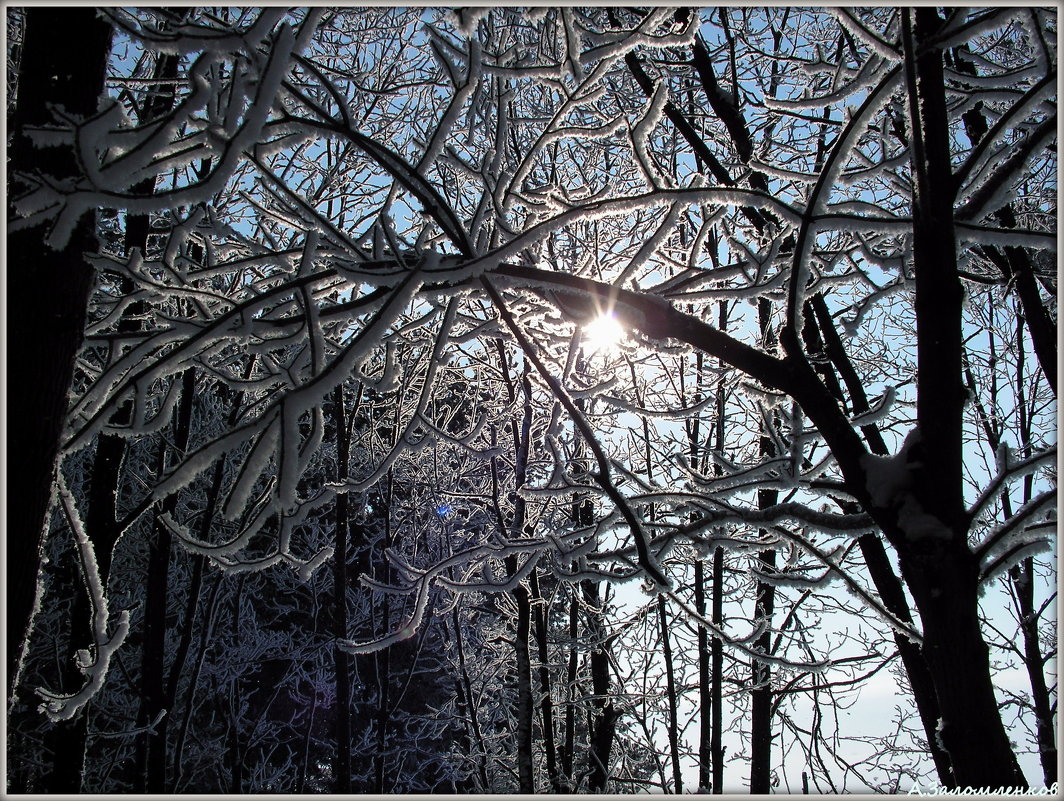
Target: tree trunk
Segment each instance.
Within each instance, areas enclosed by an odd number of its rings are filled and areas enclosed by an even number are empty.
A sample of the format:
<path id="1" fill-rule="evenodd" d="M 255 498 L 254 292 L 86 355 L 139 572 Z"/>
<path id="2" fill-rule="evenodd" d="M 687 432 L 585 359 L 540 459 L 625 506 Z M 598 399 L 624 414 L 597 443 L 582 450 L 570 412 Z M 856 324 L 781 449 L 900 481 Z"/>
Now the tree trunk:
<path id="1" fill-rule="evenodd" d="M 678 703 L 672 648 L 664 596 L 658 594 L 657 601 L 660 631 L 666 674 L 666 688 L 669 712 L 668 727 L 668 737 L 672 767 L 672 775 L 675 794 L 683 794 L 683 788 L 679 750 L 679 736 Z"/>
<path id="2" fill-rule="evenodd" d="M 943 548 L 903 555 L 903 563 L 908 569 L 908 584 L 920 611 L 924 632 L 923 653 L 937 692 L 941 714 L 938 735 L 949 757 L 957 787 L 989 788 L 1026 787 L 1027 783 L 1020 769 L 1002 722 L 993 686 L 988 647 L 983 640 L 978 611 L 978 564 L 967 547 Z"/>
<path id="3" fill-rule="evenodd" d="M 83 256 L 95 248 L 94 219 L 82 218 L 64 251 L 57 252 L 44 245 L 45 227 L 8 232 L 7 315 L 8 375 L 15 377 L 8 398 L 8 464 L 18 468 L 8 471 L 8 494 L 20 502 L 8 505 L 7 553 L 9 564 L 24 566 L 7 574 L 8 688 L 14 693 L 23 646 L 27 640 L 36 590 L 36 571 L 26 568 L 39 562 L 46 515 L 52 492 L 61 429 L 66 410 L 75 356 L 82 340 L 87 304 L 93 281 L 93 270 Z M 61 105 L 69 114 L 94 114 L 101 93 L 112 30 L 91 8 L 52 9 L 29 7 L 25 10 L 25 32 L 20 66 L 18 100 L 11 119 L 13 134 L 9 151 L 9 201 L 23 191 L 15 172 L 40 170 L 58 179 L 79 174 L 73 151 L 59 149 L 35 150 L 23 133 L 27 127 L 50 122 L 49 104 Z M 9 220 L 16 219 L 9 204 Z"/>
<path id="4" fill-rule="evenodd" d="M 548 630 L 547 615 L 539 587 L 538 572 L 534 569 L 530 576 L 530 590 L 534 613 L 533 618 L 535 640 L 537 649 L 538 669 L 541 698 L 540 707 L 542 735 L 546 765 L 551 792 L 561 794 L 564 790 L 558 770 L 557 749 L 556 745 L 552 695 L 552 683 L 549 663 Z"/>
<path id="5" fill-rule="evenodd" d="M 576 788 L 574 769 L 575 762 L 576 700 L 579 696 L 578 687 L 578 656 L 577 643 L 579 632 L 579 601 L 575 589 L 570 600 L 568 625 L 569 645 L 566 674 L 566 685 L 567 701 L 565 709 L 563 746 L 561 756 L 561 770 L 567 786 L 567 792 L 574 792 Z"/>
<path id="6" fill-rule="evenodd" d="M 1045 785 L 1050 786 L 1056 782 L 1058 773 L 1053 707 L 1044 672 L 1045 659 L 1043 658 L 1038 629 L 1038 615 L 1034 605 L 1034 559 L 1028 558 L 1011 570 L 1010 576 L 1016 595 L 1023 639 L 1024 664 L 1031 683 L 1031 698 L 1036 720 L 1036 734 Z"/>
<path id="7" fill-rule="evenodd" d="M 352 656 L 334 643 L 333 650 L 336 690 L 334 777 L 333 792 L 340 794 L 351 794 L 352 748 L 351 708 L 352 700 L 351 673 Z M 334 636 L 339 640 L 349 638 L 347 600 L 348 578 L 349 510 L 347 493 L 338 493 L 336 497 L 335 520 L 335 542 L 333 558 L 333 582 Z M 350 452 L 343 385 L 339 384 L 333 392 L 333 418 L 337 441 L 337 482 L 341 484 L 347 482 Z"/>
<path id="8" fill-rule="evenodd" d="M 771 792 L 772 724 L 773 720 L 772 707 L 773 695 L 771 682 L 772 678 L 771 667 L 766 663 L 754 657 L 751 664 L 750 772 L 750 794 L 766 794 Z M 771 649 L 771 622 L 774 609 L 775 586 L 764 582 L 758 582 L 755 620 L 767 628 L 755 641 L 755 651 L 768 655 Z M 758 556 L 759 566 L 767 572 L 774 570 L 776 554 L 774 550 L 764 550 Z M 776 495 L 771 491 L 758 491 L 768 494 Z"/>
<path id="9" fill-rule="evenodd" d="M 167 527 L 156 521 L 154 538 L 149 555 L 144 618 L 144 637 L 141 676 L 141 705 L 138 717 L 138 726 L 146 726 L 167 709 L 169 702 L 166 691 L 165 660 L 172 535 Z M 142 735 L 138 749 L 138 776 L 143 776 L 145 791 L 149 793 L 165 792 L 166 746 L 166 729 L 161 720 L 156 730 Z M 182 458 L 188 447 L 196 379 L 194 371 L 187 368 L 181 376 L 182 387 L 174 422 L 173 446 Z M 161 512 L 172 514 L 177 510 L 177 498 L 172 496 L 163 502 Z M 165 443 L 160 458 L 160 476 L 164 470 L 166 447 Z M 171 670 L 180 669 L 176 663 Z"/>
<path id="10" fill-rule="evenodd" d="M 376 750 L 374 756 L 374 793 L 379 794 L 385 793 L 385 784 L 387 757 L 387 738 L 390 721 L 391 659 L 392 649 L 390 645 L 373 654 L 378 694 L 378 706 L 375 724 L 377 737 Z M 393 472 L 388 470 L 384 491 L 384 505 L 385 527 L 382 557 L 380 561 L 382 573 L 380 580 L 386 584 L 391 583 L 391 574 L 390 563 L 383 556 L 383 551 L 392 546 L 391 527 L 391 511 L 394 488 Z M 386 632 L 390 631 L 390 609 L 389 600 L 386 596 L 383 601 L 381 619 L 381 631 Z"/>
<path id="11" fill-rule="evenodd" d="M 713 785 L 711 772 L 713 695 L 711 689 L 711 658 L 708 633 L 704 625 L 697 628 L 697 651 L 699 698 L 698 784 L 697 793 L 709 792 Z M 704 563 L 701 558 L 696 558 L 694 566 L 695 601 L 697 613 L 704 618 L 709 618 L 706 600 L 706 583 Z"/>
<path id="12" fill-rule="evenodd" d="M 750 793 L 755 794 L 771 793 L 771 759 L 773 710 L 772 673 L 768 664 L 756 658 L 751 661 L 750 774 Z M 772 622 L 775 600 L 775 585 L 758 580 L 756 588 L 756 604 L 754 621 L 766 628 L 753 645 L 755 651 L 768 657 L 772 648 Z M 759 302 L 759 322 L 763 347 L 770 348 L 774 337 L 771 328 L 771 308 L 765 299 Z M 775 550 L 767 549 L 758 553 L 757 566 L 765 574 L 775 573 L 776 555 Z M 758 508 L 767 508 L 778 502 L 777 490 L 757 490 Z M 760 445 L 761 456 L 770 458 L 776 455 L 773 439 L 763 430 Z M 774 425 L 774 416 L 768 416 L 762 426 Z M 761 536 L 768 536 L 769 532 L 762 530 Z"/>
<path id="13" fill-rule="evenodd" d="M 584 602 L 587 608 L 587 628 L 592 648 L 590 662 L 593 695 L 592 706 L 594 711 L 589 742 L 589 792 L 596 793 L 606 792 L 609 777 L 610 757 L 617 721 L 620 716 L 610 697 L 609 658 L 609 647 L 602 622 L 602 604 L 597 581 L 586 580 L 581 583 Z"/>
<path id="14" fill-rule="evenodd" d="M 712 710 L 712 734 L 711 745 L 713 780 L 712 788 L 714 794 L 723 794 L 723 777 L 724 755 L 722 719 L 723 719 L 723 644 L 720 639 L 715 637 L 711 644 L 711 682 L 713 703 Z M 713 561 L 713 574 L 712 619 L 714 626 L 721 630 L 723 626 L 723 598 L 724 550 L 718 547 L 714 550 Z"/>
<path id="15" fill-rule="evenodd" d="M 993 788 L 1027 786 L 1000 717 L 991 674 L 989 651 L 982 636 L 979 617 L 979 564 L 967 543 L 969 525 L 963 499 L 963 409 L 967 395 L 962 378 L 962 307 L 964 294 L 957 271 L 950 150 L 941 52 L 931 44 L 943 24 L 934 8 L 922 7 L 902 12 L 914 182 L 913 241 L 917 343 L 917 418 L 920 441 L 910 453 L 914 499 L 908 503 L 920 506 L 919 526 L 900 520 L 889 534 L 899 554 L 903 575 L 920 612 L 924 633 L 922 650 L 938 696 L 940 712 L 939 737 L 950 758 L 954 779 L 958 787 Z M 933 521 L 928 532 L 925 520 Z"/>
<path id="16" fill-rule="evenodd" d="M 516 675 L 517 707 L 515 711 L 517 748 L 516 758 L 519 782 L 519 792 L 526 794 L 535 794 L 535 784 L 533 750 L 533 728 L 534 704 L 532 690 L 532 675 L 529 643 L 531 623 L 531 610 L 527 587 L 522 583 L 513 589 L 513 595 L 517 608 L 517 615 L 514 645 L 514 667 Z M 518 568 L 515 557 L 506 557 L 507 571 L 512 575 Z"/>
<path id="17" fill-rule="evenodd" d="M 469 751 L 476 756 L 477 773 L 481 783 L 479 789 L 479 793 L 490 793 L 492 789 L 488 778 L 486 762 L 486 748 L 480 727 L 475 700 L 466 660 L 464 641 L 461 629 L 461 622 L 457 605 L 452 610 L 452 622 L 454 629 L 455 646 L 459 661 L 459 679 L 456 683 L 460 709 L 464 708 L 467 714 L 468 722 L 467 730 L 470 735 L 471 745 Z"/>

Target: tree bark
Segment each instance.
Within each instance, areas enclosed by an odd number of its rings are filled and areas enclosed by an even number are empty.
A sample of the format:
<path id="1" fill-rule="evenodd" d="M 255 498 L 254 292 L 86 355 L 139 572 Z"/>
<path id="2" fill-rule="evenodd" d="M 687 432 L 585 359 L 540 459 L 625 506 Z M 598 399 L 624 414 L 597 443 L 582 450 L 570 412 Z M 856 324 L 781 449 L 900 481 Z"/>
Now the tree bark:
<path id="1" fill-rule="evenodd" d="M 526 794 L 535 794 L 535 783 L 533 749 L 534 742 L 533 731 L 534 702 L 532 692 L 532 674 L 529 644 L 531 625 L 531 610 L 527 587 L 520 583 L 512 592 L 517 608 L 517 615 L 514 645 L 514 667 L 516 674 L 517 707 L 515 711 L 517 750 L 516 758 L 519 782 L 519 792 Z M 516 557 L 506 557 L 507 569 L 511 574 L 517 571 Z"/>
<path id="2" fill-rule="evenodd" d="M 697 652 L 699 699 L 698 783 L 697 792 L 709 792 L 713 786 L 711 769 L 712 741 L 712 720 L 713 698 L 711 687 L 711 658 L 708 633 L 703 625 L 697 628 Z M 704 618 L 708 618 L 704 561 L 696 557 L 694 565 L 695 604 L 697 613 Z"/>
<path id="3" fill-rule="evenodd" d="M 86 310 L 94 272 L 83 256 L 95 248 L 94 220 L 87 216 L 76 227 L 67 248 L 58 253 L 44 244 L 44 226 L 8 233 L 7 305 L 8 375 L 14 377 L 8 397 L 8 466 L 8 494 L 20 502 L 8 505 L 8 563 L 25 566 L 7 574 L 9 690 L 14 693 L 23 646 L 27 640 L 36 590 L 36 571 L 24 568 L 39 563 L 45 520 L 54 481 L 59 443 L 75 356 L 82 341 Z M 18 100 L 11 119 L 13 134 L 9 151 L 9 201 L 23 191 L 15 172 L 32 173 L 36 167 L 58 179 L 80 174 L 72 151 L 49 148 L 36 151 L 27 139 L 26 128 L 52 121 L 48 106 L 55 103 L 73 114 L 88 115 L 96 111 L 110 46 L 111 29 L 92 8 L 48 9 L 29 6 L 25 11 L 25 33 L 20 66 Z M 9 220 L 17 219 L 9 204 Z"/>
<path id="4" fill-rule="evenodd" d="M 351 794 L 352 750 L 353 746 L 351 719 L 352 690 L 351 681 L 352 656 L 334 643 L 333 654 L 336 688 L 334 779 L 334 793 Z M 334 636 L 339 640 L 349 638 L 347 600 L 350 521 L 348 497 L 346 493 L 338 493 L 336 498 L 335 519 L 335 541 L 333 563 Z M 333 417 L 337 441 L 337 481 L 342 485 L 348 478 L 350 448 L 343 385 L 339 384 L 333 392 Z"/>
<path id="5" fill-rule="evenodd" d="M 962 314 L 963 292 L 957 271 L 950 150 L 941 52 L 931 44 L 943 22 L 934 8 L 903 9 L 903 40 L 909 95 L 914 183 L 913 246 L 917 340 L 917 417 L 920 441 L 910 460 L 916 502 L 933 522 L 931 531 L 917 531 L 912 522 L 898 519 L 892 538 L 900 557 L 903 574 L 919 610 L 924 630 L 923 652 L 937 692 L 941 716 L 937 732 L 950 758 L 954 781 L 961 787 L 1027 787 L 1003 725 L 992 684 L 988 649 L 982 636 L 979 618 L 979 564 L 967 543 L 969 525 L 963 499 L 962 419 L 966 393 L 962 378 Z"/>
<path id="6" fill-rule="evenodd" d="M 165 660 L 172 535 L 167 527 L 156 521 L 155 536 L 149 554 L 144 619 L 144 637 L 141 672 L 141 705 L 138 717 L 138 726 L 147 726 L 161 713 L 170 711 L 165 669 Z M 157 728 L 142 735 L 138 748 L 138 777 L 143 777 L 145 791 L 151 793 L 165 792 L 166 748 L 167 728 L 161 719 Z M 188 448 L 196 378 L 193 369 L 186 369 L 181 377 L 182 387 L 174 422 L 173 446 L 182 457 Z M 177 498 L 172 496 L 163 502 L 161 512 L 172 514 L 177 510 Z M 160 459 L 160 476 L 165 464 L 166 445 L 164 444 Z M 180 669 L 176 662 L 170 670 Z"/>
<path id="7" fill-rule="evenodd" d="M 750 793 L 755 794 L 771 793 L 771 765 L 773 709 L 772 673 L 769 664 L 756 658 L 751 661 L 750 774 Z M 768 657 L 772 649 L 772 620 L 775 603 L 775 585 L 758 580 L 756 588 L 755 622 L 765 628 L 754 644 L 754 650 Z M 762 344 L 766 349 L 770 349 L 775 338 L 771 326 L 771 311 L 768 301 L 760 300 L 758 310 Z M 759 551 L 757 558 L 758 569 L 767 574 L 775 573 L 776 555 L 774 548 Z M 758 506 L 763 509 L 774 505 L 778 499 L 778 491 L 769 489 L 762 489 L 757 492 Z M 759 447 L 762 457 L 771 458 L 777 454 L 772 437 L 763 429 Z M 768 415 L 762 426 L 775 425 L 775 415 Z M 762 529 L 761 535 L 766 538 L 770 533 Z"/>
<path id="8" fill-rule="evenodd" d="M 666 689 L 669 713 L 668 726 L 668 737 L 672 769 L 672 777 L 675 794 L 683 794 L 683 789 L 679 750 L 679 736 L 678 701 L 671 640 L 669 636 L 669 630 L 665 600 L 662 595 L 658 595 L 657 600 L 660 634 L 666 673 Z"/>
<path id="9" fill-rule="evenodd" d="M 576 785 L 574 772 L 575 760 L 576 718 L 576 700 L 579 696 L 578 687 L 578 666 L 579 656 L 577 646 L 579 631 L 579 600 L 574 587 L 570 600 L 568 625 L 569 645 L 566 673 L 566 684 L 567 702 L 565 707 L 563 747 L 561 754 L 561 770 L 569 793 L 576 791 Z"/>
<path id="10" fill-rule="evenodd" d="M 831 373 L 825 377 L 825 382 L 840 403 L 845 404 L 842 386 L 846 386 L 852 414 L 858 415 L 868 412 L 870 407 L 863 384 L 847 353 L 822 295 L 818 294 L 809 299 L 804 333 L 810 354 L 822 350 L 841 378 L 842 383 Z M 901 632 L 895 631 L 893 636 L 906 672 L 940 782 L 945 787 L 953 787 L 953 782 L 948 755 L 943 750 L 936 735 L 937 722 L 940 716 L 936 692 L 919 647 Z M 902 584 L 892 566 L 882 541 L 877 534 L 865 534 L 859 538 L 858 544 L 873 584 L 885 608 L 903 622 L 913 624 L 913 618 Z M 871 452 L 879 456 L 888 456 L 888 449 L 875 423 L 862 426 L 862 432 Z M 842 502 L 842 509 L 849 513 L 857 511 L 855 504 Z"/>
<path id="11" fill-rule="evenodd" d="M 593 696 L 592 705 L 593 711 L 589 745 L 589 792 L 602 793 L 606 791 L 609 777 L 610 757 L 617 722 L 620 716 L 610 696 L 609 658 L 609 647 L 602 622 L 602 609 L 598 583 L 592 579 L 581 582 L 584 603 L 587 609 L 587 629 L 592 647 L 590 663 Z"/>
<path id="12" fill-rule="evenodd" d="M 1057 750 L 1055 738 L 1053 706 L 1044 671 L 1045 659 L 1042 654 L 1038 629 L 1039 616 L 1034 604 L 1034 558 L 1028 558 L 1011 570 L 1010 575 L 1015 591 L 1023 636 L 1023 661 L 1031 683 L 1031 699 L 1036 721 L 1036 734 L 1045 785 L 1050 786 L 1056 782 L 1058 777 Z"/>
<path id="13" fill-rule="evenodd" d="M 550 658 L 548 642 L 548 617 L 539 587 L 538 571 L 533 570 L 530 576 L 530 589 L 533 612 L 534 635 L 537 650 L 539 689 L 541 695 L 540 708 L 542 735 L 547 773 L 551 792 L 561 794 L 564 790 L 558 769 L 557 746 L 555 739 L 554 708 L 552 697 L 552 680 L 549 662 Z"/>

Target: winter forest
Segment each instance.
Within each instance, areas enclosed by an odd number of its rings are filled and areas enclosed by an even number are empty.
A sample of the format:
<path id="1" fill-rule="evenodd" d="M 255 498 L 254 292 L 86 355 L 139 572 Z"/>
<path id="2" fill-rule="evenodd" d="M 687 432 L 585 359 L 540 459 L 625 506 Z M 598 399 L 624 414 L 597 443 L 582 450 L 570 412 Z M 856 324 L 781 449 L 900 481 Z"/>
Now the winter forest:
<path id="1" fill-rule="evenodd" d="M 7 8 L 6 792 L 18 793 L 839 793 L 1052 786 L 1057 779 L 1056 568 L 1057 17 L 1055 8 L 604 7 L 596 8 Z"/>

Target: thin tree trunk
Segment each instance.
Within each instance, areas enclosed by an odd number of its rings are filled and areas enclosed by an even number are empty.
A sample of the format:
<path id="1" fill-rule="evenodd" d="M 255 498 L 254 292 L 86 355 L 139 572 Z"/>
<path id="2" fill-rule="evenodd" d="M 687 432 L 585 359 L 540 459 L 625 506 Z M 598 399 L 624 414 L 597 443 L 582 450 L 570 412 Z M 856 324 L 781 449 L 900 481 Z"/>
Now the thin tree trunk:
<path id="1" fill-rule="evenodd" d="M 534 730 L 533 723 L 535 708 L 532 687 L 532 666 L 530 648 L 532 613 L 529 589 L 522 581 L 514 589 L 512 594 L 517 608 L 514 640 L 517 704 L 515 709 L 519 792 L 527 794 L 535 793 Z M 510 419 L 510 430 L 514 451 L 514 491 L 511 497 L 513 508 L 513 520 L 508 522 L 500 504 L 500 481 L 497 458 L 491 459 L 492 496 L 499 529 L 507 538 L 525 536 L 526 504 L 520 493 L 526 480 L 532 410 L 529 366 L 526 360 L 521 381 L 522 420 Z M 519 566 L 515 555 L 505 558 L 507 572 L 511 575 L 517 573 Z M 506 355 L 497 341 L 503 375 L 509 376 Z M 509 381 L 508 394 L 511 401 L 516 401 L 518 395 Z"/>
<path id="2" fill-rule="evenodd" d="M 711 644 L 710 660 L 711 666 L 711 740 L 712 790 L 714 794 L 722 794 L 724 757 L 723 733 L 723 643 L 719 637 L 714 637 Z M 723 631 L 723 597 L 724 549 L 717 546 L 713 552 L 712 581 L 712 622 L 717 631 Z M 727 399 L 723 382 L 719 380 L 716 388 L 715 407 L 714 440 L 713 451 L 723 456 L 727 415 Z M 718 306 L 718 329 L 726 332 L 728 325 L 728 310 L 726 301 L 719 301 Z M 723 471 L 719 464 L 714 464 L 714 470 L 719 476 Z M 718 359 L 718 367 L 724 366 Z"/>
<path id="3" fill-rule="evenodd" d="M 548 631 L 547 615 L 539 586 L 538 572 L 534 569 L 530 576 L 530 590 L 533 607 L 534 636 L 537 648 L 538 670 L 541 696 L 540 707 L 542 735 L 546 765 L 551 792 L 561 794 L 564 790 L 558 769 L 557 746 L 555 740 L 555 730 L 552 695 L 552 683 L 549 662 Z"/>
<path id="4" fill-rule="evenodd" d="M 386 792 L 385 787 L 387 756 L 387 739 L 390 722 L 389 714 L 391 682 L 391 646 L 378 650 L 374 655 L 375 670 L 378 690 L 378 706 L 376 720 L 377 743 L 374 758 L 374 793 L 381 794 Z M 394 489 L 393 474 L 390 469 L 386 476 L 384 503 L 385 529 L 383 546 L 385 550 L 391 547 L 391 508 Z M 390 631 L 390 605 L 385 597 L 382 611 L 381 630 L 385 632 Z M 382 581 L 387 585 L 391 580 L 390 563 L 382 557 L 380 566 L 383 572 Z"/>
<path id="5" fill-rule="evenodd" d="M 140 696 L 141 703 L 138 718 L 138 726 L 146 726 L 167 710 L 165 670 L 165 651 L 172 535 L 166 526 L 156 521 L 155 536 L 149 551 L 144 618 L 144 638 L 142 656 Z M 138 779 L 144 783 L 144 791 L 151 793 L 164 793 L 166 758 L 166 728 L 160 728 L 155 732 L 148 731 L 141 735 L 138 751 Z M 183 456 L 188 447 L 196 379 L 194 371 L 188 368 L 182 375 L 182 387 L 174 424 L 173 446 Z M 161 512 L 173 514 L 177 507 L 177 498 L 172 496 L 163 502 Z M 164 467 L 166 448 L 164 443 L 160 457 L 160 467 Z"/>
<path id="6" fill-rule="evenodd" d="M 663 595 L 658 595 L 657 602 L 660 632 L 666 673 L 666 688 L 669 712 L 668 727 L 668 737 L 672 767 L 672 776 L 675 794 L 683 794 L 683 788 L 679 749 L 678 701 L 671 640 L 669 633 L 666 604 Z"/>
<path id="7" fill-rule="evenodd" d="M 488 779 L 486 763 L 486 747 L 479 723 L 472 686 L 468 670 L 460 618 L 457 607 L 452 609 L 452 622 L 454 627 L 455 645 L 459 659 L 459 674 L 458 696 L 467 711 L 472 740 L 473 749 L 477 756 L 477 770 L 481 785 L 479 789 L 480 793 L 489 793 L 492 789 Z"/>
<path id="8" fill-rule="evenodd" d="M 1058 772 L 1053 707 L 1044 672 L 1045 659 L 1042 654 L 1038 629 L 1038 614 L 1034 604 L 1034 558 L 1027 558 L 1010 570 L 1010 578 L 1017 598 L 1021 629 L 1023 636 L 1023 660 L 1031 685 L 1031 699 L 1035 714 L 1036 737 L 1039 745 L 1039 756 L 1043 772 L 1043 780 L 1047 787 L 1057 782 Z"/>
<path id="9" fill-rule="evenodd" d="M 723 794 L 723 773 L 725 749 L 723 743 L 723 644 L 719 638 L 714 637 L 711 644 L 711 691 L 713 700 L 712 713 L 712 734 L 711 745 L 713 780 L 712 788 L 714 794 Z M 712 620 L 714 625 L 719 630 L 723 628 L 723 595 L 724 553 L 723 548 L 717 547 L 713 555 L 713 573 Z"/>
<path id="10" fill-rule="evenodd" d="M 340 794 L 351 794 L 352 751 L 353 747 L 351 719 L 352 690 L 351 681 L 352 656 L 334 643 L 333 653 L 336 687 L 334 778 L 333 792 Z M 333 560 L 333 601 L 335 626 L 334 635 L 338 641 L 349 638 L 347 599 L 350 526 L 348 496 L 341 492 L 336 495 L 335 520 L 335 542 Z M 332 407 L 337 441 L 337 481 L 341 484 L 347 481 L 350 456 L 350 444 L 342 382 L 334 391 Z"/>
<path id="11" fill-rule="evenodd" d="M 697 658 L 699 698 L 698 782 L 697 793 L 708 793 L 712 787 L 711 761 L 712 749 L 712 718 L 713 698 L 711 684 L 711 660 L 708 633 L 704 626 L 698 626 L 696 635 L 697 639 Z M 708 619 L 704 559 L 696 557 L 694 563 L 694 583 L 696 612 L 702 617 Z"/>
<path id="12" fill-rule="evenodd" d="M 561 768 L 568 792 L 575 792 L 576 786 L 574 771 L 575 760 L 576 700 L 579 696 L 578 685 L 578 659 L 577 640 L 579 632 L 579 600 L 574 587 L 570 600 L 568 625 L 569 647 L 566 674 L 566 683 L 567 701 L 565 709 L 563 746 L 561 756 Z"/>
<path id="13" fill-rule="evenodd" d="M 1040 611 L 1035 608 L 1034 597 L 1035 568 L 1033 558 L 1029 556 L 1010 570 L 1010 577 L 1014 590 L 1023 640 L 1023 659 L 1031 685 L 1031 699 L 1035 714 L 1036 734 L 1045 785 L 1052 786 L 1057 780 L 1058 771 L 1053 708 L 1044 670 L 1046 660 L 1043 656 L 1038 627 Z M 1020 416 L 1021 454 L 1025 459 L 1031 456 L 1031 437 L 1030 422 L 1026 404 L 1025 379 L 1025 350 L 1023 342 L 1024 321 L 1021 314 L 1016 322 L 1016 380 L 1017 407 Z M 1022 501 L 1027 504 L 1033 495 L 1033 476 L 1028 475 L 1024 477 Z M 1012 516 L 1013 510 L 1009 494 L 1006 490 L 1001 496 L 1006 520 Z"/>
<path id="14" fill-rule="evenodd" d="M 750 771 L 750 793 L 755 794 L 771 793 L 771 773 L 773 712 L 772 671 L 767 663 L 754 657 L 751 664 Z M 766 628 L 754 643 L 754 650 L 766 656 L 770 654 L 772 646 L 771 628 L 775 602 L 775 586 L 768 582 L 757 581 L 756 592 L 755 621 Z M 759 302 L 759 322 L 763 344 L 768 349 L 772 338 L 770 308 L 767 301 L 763 300 Z M 759 569 L 766 574 L 775 573 L 776 553 L 772 548 L 760 551 L 757 557 Z M 768 508 L 778 501 L 778 491 L 761 489 L 757 494 L 759 508 Z M 776 455 L 772 438 L 764 431 L 760 444 L 761 456 L 769 458 Z M 762 424 L 768 426 L 774 423 L 768 417 Z M 766 537 L 769 532 L 762 530 L 761 535 Z"/>
<path id="15" fill-rule="evenodd" d="M 189 681 L 183 719 L 174 751 L 174 771 L 173 792 L 183 792 L 184 771 L 183 758 L 185 751 L 184 747 L 191 728 L 200 676 L 206 659 L 206 655 L 212 641 L 221 588 L 226 583 L 222 575 L 218 575 L 212 588 L 200 629 L 195 667 Z"/>
<path id="16" fill-rule="evenodd" d="M 519 782 L 519 792 L 526 794 L 535 794 L 535 781 L 533 753 L 533 727 L 534 705 L 532 690 L 532 674 L 529 644 L 531 621 L 531 609 L 527 587 L 519 583 L 512 592 L 517 608 L 517 615 L 514 645 L 514 668 L 516 675 L 517 707 L 515 711 L 517 747 L 516 758 Z M 506 557 L 507 571 L 512 574 L 518 570 L 515 557 Z"/>
<path id="17" fill-rule="evenodd" d="M 591 673 L 593 697 L 592 704 L 593 711 L 589 747 L 589 792 L 601 793 L 606 791 L 609 777 L 610 757 L 617 722 L 620 716 L 611 698 L 609 671 L 610 667 L 610 652 L 602 621 L 602 602 L 597 581 L 586 580 L 581 582 L 584 603 L 587 609 L 587 628 L 592 648 L 589 660 Z"/>
<path id="18" fill-rule="evenodd" d="M 247 775 L 247 766 L 245 762 L 247 748 L 245 741 L 241 736 L 242 720 L 240 710 L 243 691 L 241 678 L 238 674 L 229 685 L 229 735 L 227 739 L 226 758 L 230 780 L 229 794 L 239 794 L 244 792 Z M 247 574 L 242 572 L 237 582 L 233 596 L 232 634 L 235 641 L 239 641 L 242 633 L 241 614 L 241 600 Z"/>

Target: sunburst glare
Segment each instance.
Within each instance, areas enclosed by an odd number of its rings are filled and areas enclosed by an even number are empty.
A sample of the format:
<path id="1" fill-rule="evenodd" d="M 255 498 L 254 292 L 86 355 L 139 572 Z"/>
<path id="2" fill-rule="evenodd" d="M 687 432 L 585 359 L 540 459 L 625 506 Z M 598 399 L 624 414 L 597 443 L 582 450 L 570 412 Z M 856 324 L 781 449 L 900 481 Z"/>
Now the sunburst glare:
<path id="1" fill-rule="evenodd" d="M 603 313 L 583 327 L 583 339 L 585 347 L 591 352 L 609 354 L 617 351 L 619 346 L 626 334 L 623 325 L 610 313 Z"/>

